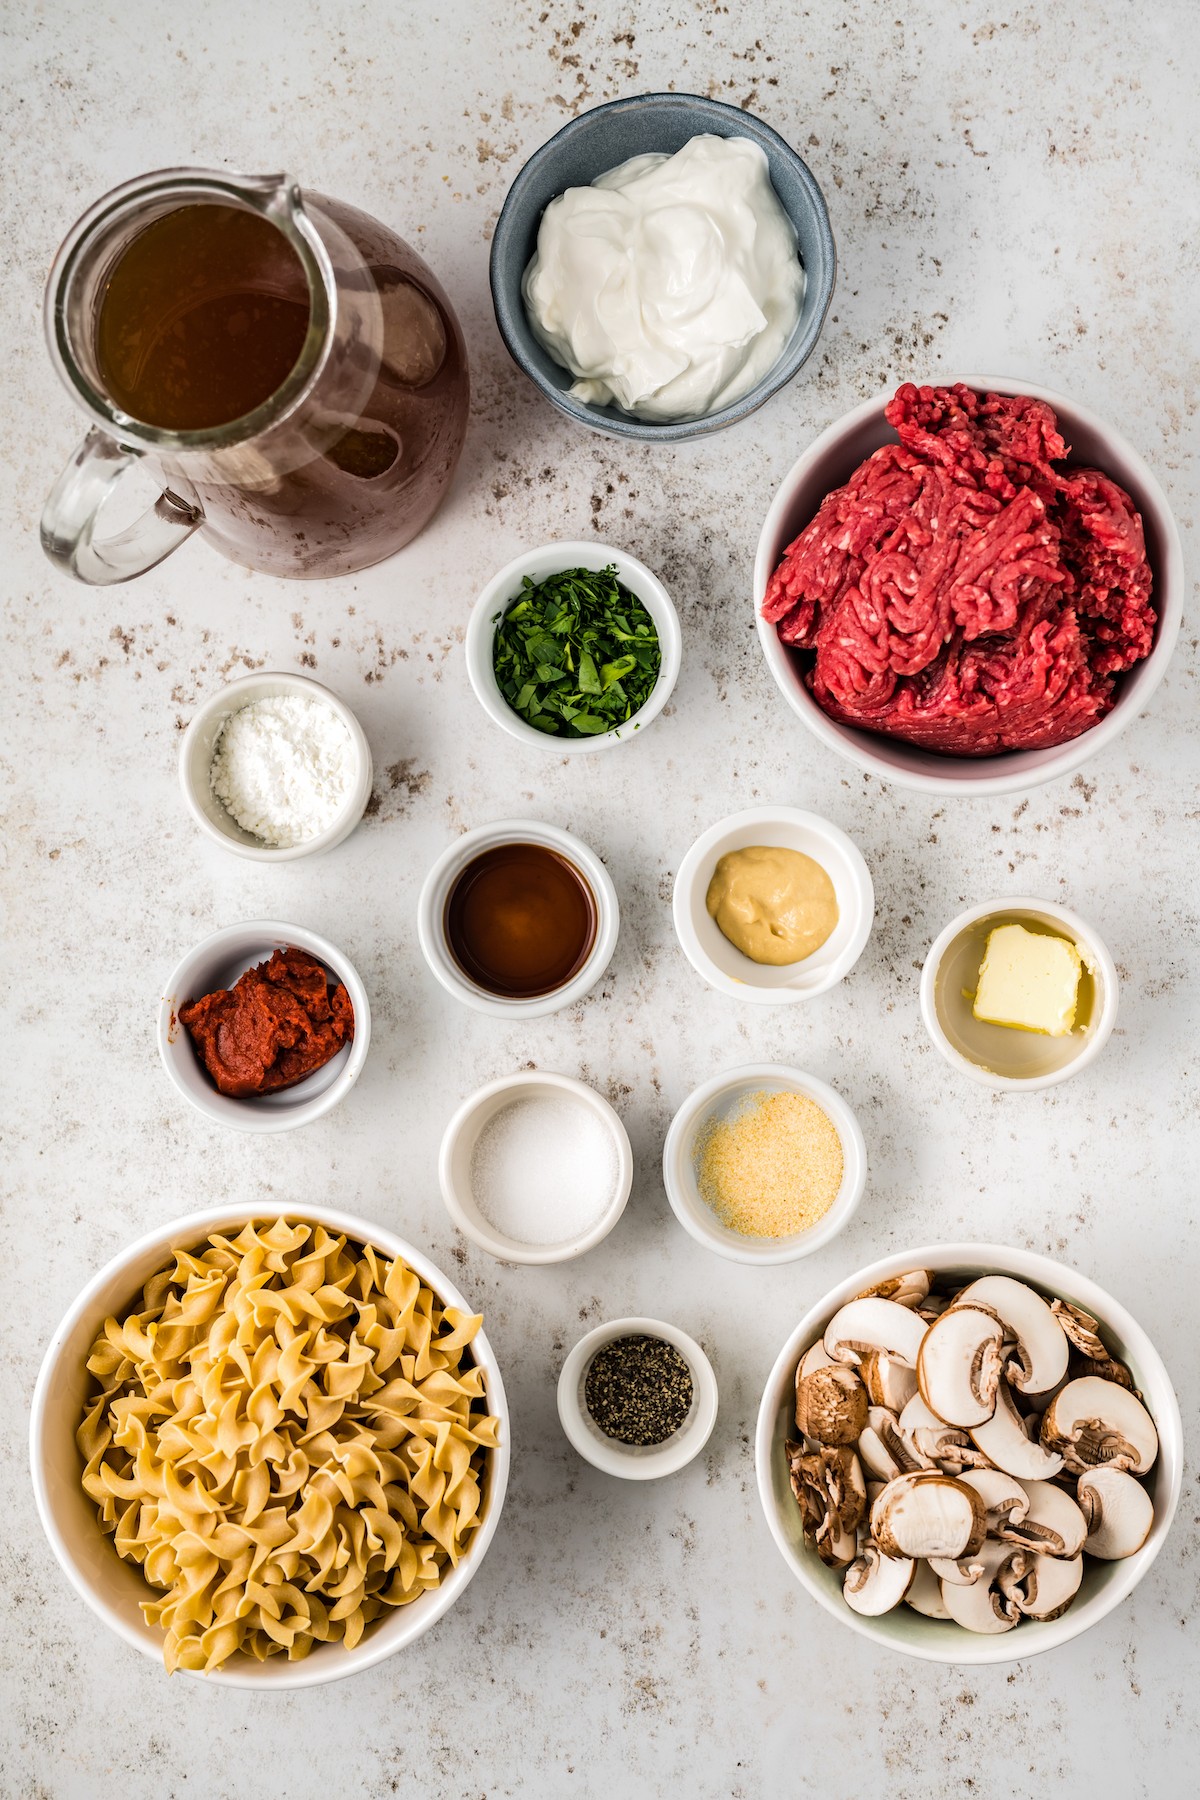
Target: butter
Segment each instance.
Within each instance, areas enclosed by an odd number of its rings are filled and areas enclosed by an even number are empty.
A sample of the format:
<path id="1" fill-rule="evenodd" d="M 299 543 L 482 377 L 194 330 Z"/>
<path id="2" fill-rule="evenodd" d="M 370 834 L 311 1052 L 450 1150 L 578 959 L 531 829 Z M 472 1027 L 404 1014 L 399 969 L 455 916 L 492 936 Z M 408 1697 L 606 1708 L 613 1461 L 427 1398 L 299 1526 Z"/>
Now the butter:
<path id="1" fill-rule="evenodd" d="M 1083 964 L 1076 946 L 1065 938 L 1032 932 L 1019 924 L 1005 924 L 989 932 L 973 1005 L 974 1016 L 982 1021 L 1054 1037 L 1066 1036 L 1073 1030 Z"/>

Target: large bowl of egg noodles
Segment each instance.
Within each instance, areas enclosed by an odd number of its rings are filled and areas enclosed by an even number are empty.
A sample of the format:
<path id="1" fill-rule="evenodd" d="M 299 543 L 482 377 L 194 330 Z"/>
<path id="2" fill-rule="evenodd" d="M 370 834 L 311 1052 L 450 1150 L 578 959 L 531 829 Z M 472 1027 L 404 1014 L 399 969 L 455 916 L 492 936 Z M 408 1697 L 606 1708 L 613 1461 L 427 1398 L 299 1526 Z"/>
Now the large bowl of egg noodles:
<path id="1" fill-rule="evenodd" d="M 509 1471 L 509 1427 L 502 1377 L 480 1321 L 451 1282 L 417 1249 L 372 1223 L 322 1207 L 288 1206 L 281 1216 L 242 1205 L 201 1212 L 155 1229 L 112 1260 L 82 1291 L 51 1339 L 37 1380 L 31 1416 L 31 1463 L 37 1507 L 50 1544 L 81 1599 L 131 1646 L 174 1670 L 233 1686 L 282 1689 L 318 1685 L 367 1668 L 413 1642 L 453 1605 L 478 1567 L 497 1528 Z"/>

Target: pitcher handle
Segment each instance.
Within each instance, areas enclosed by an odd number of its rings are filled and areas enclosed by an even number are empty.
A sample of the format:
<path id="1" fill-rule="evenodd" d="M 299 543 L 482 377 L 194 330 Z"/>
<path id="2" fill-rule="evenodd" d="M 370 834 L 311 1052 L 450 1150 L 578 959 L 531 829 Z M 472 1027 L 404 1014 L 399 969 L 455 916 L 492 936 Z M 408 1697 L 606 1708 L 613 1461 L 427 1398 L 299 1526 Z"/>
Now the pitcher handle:
<path id="1" fill-rule="evenodd" d="M 151 570 L 190 536 L 204 522 L 203 510 L 166 488 L 153 505 L 123 531 L 97 541 L 94 536 L 98 510 L 114 485 L 141 455 L 95 427 L 84 438 L 51 491 L 43 511 L 40 530 L 43 550 L 58 567 L 87 584 L 105 585 L 123 582 Z"/>

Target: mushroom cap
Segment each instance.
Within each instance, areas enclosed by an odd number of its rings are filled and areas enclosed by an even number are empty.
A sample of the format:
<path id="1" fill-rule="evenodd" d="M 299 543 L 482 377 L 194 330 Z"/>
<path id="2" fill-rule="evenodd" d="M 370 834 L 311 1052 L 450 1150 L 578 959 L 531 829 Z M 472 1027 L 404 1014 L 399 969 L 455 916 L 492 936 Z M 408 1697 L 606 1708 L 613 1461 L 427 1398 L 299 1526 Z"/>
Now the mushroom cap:
<path id="1" fill-rule="evenodd" d="M 1110 1466 L 1083 1472 L 1079 1478 L 1077 1491 L 1078 1501 L 1089 1532 L 1083 1546 L 1086 1552 L 1099 1559 L 1116 1560 L 1134 1554 L 1145 1542 L 1154 1524 L 1154 1505 L 1149 1494 L 1135 1476 Z"/>
<path id="2" fill-rule="evenodd" d="M 976 1493 L 951 1477 L 921 1472 L 900 1476 L 888 1484 L 871 1509 L 871 1532 L 884 1555 L 920 1558 L 941 1557 L 952 1560 L 968 1557 L 982 1546 L 986 1532 L 985 1509 Z"/>
<path id="3" fill-rule="evenodd" d="M 1157 1430 L 1146 1408 L 1136 1395 L 1116 1382 L 1096 1375 L 1069 1381 L 1048 1405 L 1041 1421 L 1041 1443 L 1062 1454 L 1067 1469 L 1076 1475 L 1094 1467 L 1107 1466 L 1141 1475 L 1152 1467 L 1158 1452 Z"/>
<path id="4" fill-rule="evenodd" d="M 1069 1559 L 1038 1552 L 1029 1558 L 1025 1576 L 1015 1589 L 1016 1604 L 1024 1615 L 1035 1620 L 1047 1621 L 1057 1618 L 1069 1607 L 1080 1587 L 1083 1573 L 1083 1558 L 1079 1555 Z"/>
<path id="5" fill-rule="evenodd" d="M 1029 1480 L 1023 1484 L 1028 1500 L 1027 1510 L 1020 1518 L 1010 1517 L 997 1527 L 998 1535 L 1004 1539 L 1025 1546 L 1031 1551 L 1068 1559 L 1076 1557 L 1083 1548 L 1087 1527 L 1084 1513 L 1068 1492 L 1056 1483 L 1042 1480 Z"/>
<path id="6" fill-rule="evenodd" d="M 923 1616 L 938 1620 L 948 1620 L 950 1615 L 942 1599 L 940 1583 L 929 1562 L 917 1560 L 914 1564 L 914 1576 L 904 1599 L 905 1603 Z"/>
<path id="7" fill-rule="evenodd" d="M 826 1352 L 838 1363 L 857 1363 L 866 1353 L 883 1351 L 914 1369 L 927 1326 L 912 1309 L 891 1300 L 875 1296 L 851 1300 L 838 1310 L 826 1328 L 823 1341 Z"/>
<path id="8" fill-rule="evenodd" d="M 914 1369 L 892 1357 L 885 1351 L 869 1351 L 862 1356 L 860 1372 L 872 1404 L 884 1407 L 898 1415 L 917 1391 L 917 1381 Z"/>
<path id="9" fill-rule="evenodd" d="M 856 1443 L 868 1422 L 868 1393 L 856 1369 L 846 1365 L 836 1364 L 814 1370 L 796 1384 L 795 1421 L 798 1429 L 806 1436 L 826 1445 L 848 1446 Z"/>
<path id="10" fill-rule="evenodd" d="M 879 1616 L 895 1608 L 905 1599 L 914 1578 L 917 1566 L 913 1559 L 886 1557 L 874 1543 L 866 1543 L 862 1553 L 848 1568 L 843 1585 L 843 1596 L 852 1610 L 864 1616 Z"/>
<path id="11" fill-rule="evenodd" d="M 970 1439 L 995 1468 L 1003 1471 L 1023 1483 L 1027 1480 L 1050 1480 L 1063 1469 L 1063 1458 L 1056 1450 L 1029 1437 L 1006 1380 L 1002 1379 L 998 1389 L 995 1409 L 990 1419 L 978 1426 L 969 1428 Z"/>
<path id="12" fill-rule="evenodd" d="M 955 1304 L 927 1327 L 918 1357 L 917 1376 L 920 1393 L 930 1410 L 946 1424 L 966 1428 L 984 1423 L 994 1412 L 1003 1363 L 1004 1328 L 993 1314 L 981 1308 Z"/>
<path id="13" fill-rule="evenodd" d="M 1013 1386 L 1025 1394 L 1043 1394 L 1055 1387 L 1066 1376 L 1070 1342 L 1049 1304 L 1030 1285 L 1005 1275 L 988 1275 L 970 1284 L 958 1298 L 957 1305 L 970 1304 L 987 1308 L 995 1314 L 1017 1346 L 1017 1360 L 1008 1364 L 1007 1375 Z"/>

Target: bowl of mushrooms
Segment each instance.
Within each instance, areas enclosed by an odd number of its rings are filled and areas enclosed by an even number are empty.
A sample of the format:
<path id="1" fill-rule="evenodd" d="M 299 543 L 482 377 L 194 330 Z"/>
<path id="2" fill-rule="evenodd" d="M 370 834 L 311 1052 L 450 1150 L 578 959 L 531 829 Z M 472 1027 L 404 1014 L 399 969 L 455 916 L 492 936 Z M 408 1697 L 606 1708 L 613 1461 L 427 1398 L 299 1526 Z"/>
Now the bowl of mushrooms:
<path id="1" fill-rule="evenodd" d="M 802 1319 L 773 1365 L 760 1408 L 755 1446 L 759 1493 L 772 1534 L 792 1572 L 825 1608 L 863 1635 L 924 1660 L 956 1664 L 1005 1662 L 1053 1648 L 1090 1628 L 1120 1603 L 1145 1575 L 1169 1531 L 1182 1486 L 1182 1434 L 1178 1404 L 1168 1373 L 1145 1332 L 1117 1301 L 1085 1277 L 1033 1252 L 965 1243 L 891 1255 L 844 1281 Z"/>

